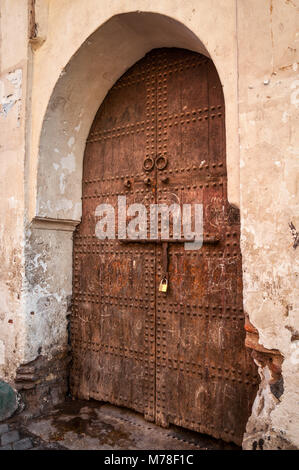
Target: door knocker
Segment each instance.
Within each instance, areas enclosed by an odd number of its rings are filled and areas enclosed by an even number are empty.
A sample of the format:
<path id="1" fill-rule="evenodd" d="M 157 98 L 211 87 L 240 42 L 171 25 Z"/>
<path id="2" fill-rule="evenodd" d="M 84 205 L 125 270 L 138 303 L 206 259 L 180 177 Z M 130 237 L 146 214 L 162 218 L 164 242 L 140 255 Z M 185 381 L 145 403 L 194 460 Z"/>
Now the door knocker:
<path id="1" fill-rule="evenodd" d="M 155 163 L 158 170 L 162 170 L 165 169 L 168 163 L 168 160 L 166 156 L 160 155 L 156 158 L 156 159 Z"/>
<path id="2" fill-rule="evenodd" d="M 145 171 L 151 171 L 153 169 L 155 162 L 153 158 L 147 156 L 144 161 L 143 163 L 143 167 Z"/>

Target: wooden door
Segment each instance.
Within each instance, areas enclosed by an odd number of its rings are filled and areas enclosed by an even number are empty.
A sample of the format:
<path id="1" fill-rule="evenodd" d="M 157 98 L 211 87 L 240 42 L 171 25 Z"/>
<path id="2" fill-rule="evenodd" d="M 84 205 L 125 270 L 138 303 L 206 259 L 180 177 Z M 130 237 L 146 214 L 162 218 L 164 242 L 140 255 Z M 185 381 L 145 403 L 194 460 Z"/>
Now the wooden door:
<path id="1" fill-rule="evenodd" d="M 227 202 L 227 183 L 225 149 L 225 114 L 222 87 L 212 61 L 202 55 L 179 49 L 153 50 L 122 76 L 108 94 L 97 114 L 87 140 L 83 174 L 83 210 L 82 221 L 74 236 L 73 310 L 71 322 L 73 357 L 71 384 L 73 395 L 80 398 L 92 398 L 131 408 L 144 414 L 147 419 L 164 426 L 171 423 L 240 444 L 256 391 L 258 381 L 255 367 L 244 346 L 244 314 L 242 304 L 242 281 L 239 212 Z M 128 205 L 141 202 L 149 211 L 152 203 L 203 203 L 204 242 L 201 249 L 186 251 L 183 243 L 167 243 L 166 253 L 161 243 L 141 242 L 122 243 L 117 237 L 118 217 L 118 196 L 126 196 Z M 97 206 L 105 202 L 116 209 L 116 239 L 100 240 L 95 235 Z M 168 263 L 168 288 L 166 293 L 158 291 L 165 268 L 165 255 Z"/>

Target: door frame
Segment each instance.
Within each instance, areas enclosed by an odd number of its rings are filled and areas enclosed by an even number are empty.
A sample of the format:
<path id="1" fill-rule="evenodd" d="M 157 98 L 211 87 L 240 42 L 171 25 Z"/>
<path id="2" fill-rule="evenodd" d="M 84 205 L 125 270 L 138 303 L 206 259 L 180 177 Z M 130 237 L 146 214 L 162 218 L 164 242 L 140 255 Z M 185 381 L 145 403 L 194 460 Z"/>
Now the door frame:
<path id="1" fill-rule="evenodd" d="M 26 258 L 31 259 L 38 255 L 45 256 L 45 247 L 47 247 L 47 259 L 51 259 L 51 264 L 47 273 L 40 272 L 40 291 L 32 290 L 27 298 L 26 307 L 28 313 L 38 308 L 37 304 L 41 295 L 50 295 L 61 299 L 60 306 L 50 305 L 54 314 L 45 319 L 46 326 L 55 330 L 55 321 L 59 318 L 60 326 L 59 335 L 54 338 L 52 332 L 47 338 L 41 327 L 41 336 L 45 353 L 53 356 L 67 344 L 67 336 L 65 332 L 67 325 L 68 300 L 72 290 L 72 232 L 80 221 L 81 213 L 81 197 L 82 165 L 86 138 L 95 113 L 108 91 L 122 73 L 153 47 L 181 47 L 202 53 L 211 58 L 210 52 L 221 43 L 221 38 L 213 38 L 213 33 L 205 24 L 207 18 L 202 18 L 202 31 L 199 38 L 200 28 L 195 28 L 176 18 L 159 13 L 144 12 L 138 19 L 147 28 L 152 27 L 152 36 L 144 37 L 136 47 L 136 37 L 129 34 L 128 25 L 137 18 L 135 12 L 109 17 L 81 43 L 74 54 L 68 57 L 62 74 L 56 77 L 56 83 L 49 93 L 46 110 L 41 119 L 38 136 L 34 134 L 30 143 L 33 157 L 28 170 L 28 181 L 31 188 L 28 203 L 29 220 L 31 233 L 27 240 Z M 239 206 L 239 163 L 237 60 L 234 44 L 227 56 L 212 54 L 212 58 L 223 85 L 226 113 L 226 147 L 228 182 L 228 198 L 230 203 Z M 27 344 L 31 344 L 29 357 L 35 357 L 40 346 L 29 329 L 27 336 Z M 53 158 L 56 154 L 60 157 L 61 169 L 65 168 L 65 179 L 61 182 L 62 173 L 57 171 Z M 93 67 L 99 52 L 103 58 L 100 65 L 100 72 Z M 164 38 L 156 36 L 157 29 L 163 31 Z M 125 51 L 120 51 L 119 44 L 125 44 Z M 63 261 L 60 256 L 59 252 L 66 253 Z M 61 276 L 55 276 L 58 267 Z M 51 326 L 50 317 L 56 317 Z M 82 88 L 82 83 L 88 83 L 88 86 Z M 54 237 L 56 244 L 50 245 Z M 112 38 L 117 37 L 117 45 Z M 110 57 L 106 57 L 108 48 Z M 110 33 L 116 31 L 116 36 Z M 203 44 L 210 44 L 208 48 Z"/>

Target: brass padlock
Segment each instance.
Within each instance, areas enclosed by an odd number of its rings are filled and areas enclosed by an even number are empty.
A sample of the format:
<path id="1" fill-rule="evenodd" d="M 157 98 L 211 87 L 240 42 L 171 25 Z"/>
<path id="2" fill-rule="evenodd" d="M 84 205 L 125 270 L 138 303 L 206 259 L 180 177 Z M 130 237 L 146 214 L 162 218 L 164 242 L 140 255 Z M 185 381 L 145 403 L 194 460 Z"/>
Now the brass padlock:
<path id="1" fill-rule="evenodd" d="M 168 285 L 168 281 L 166 277 L 164 277 L 160 282 L 159 288 L 159 292 L 167 292 Z"/>

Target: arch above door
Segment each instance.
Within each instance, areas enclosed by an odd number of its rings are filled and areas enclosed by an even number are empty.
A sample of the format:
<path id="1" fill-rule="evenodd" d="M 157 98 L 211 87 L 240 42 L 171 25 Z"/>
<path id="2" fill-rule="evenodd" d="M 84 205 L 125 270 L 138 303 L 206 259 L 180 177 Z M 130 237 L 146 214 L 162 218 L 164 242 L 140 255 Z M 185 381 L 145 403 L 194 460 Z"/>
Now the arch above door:
<path id="1" fill-rule="evenodd" d="M 38 341 L 30 330 L 28 334 L 28 358 L 36 357 L 41 341 L 44 353 L 52 355 L 66 345 L 66 317 L 68 300 L 71 293 L 72 261 L 72 240 L 71 233 L 80 221 L 81 211 L 82 166 L 86 139 L 96 112 L 111 87 L 126 70 L 153 48 L 164 47 L 179 47 L 191 50 L 212 58 L 218 72 L 223 89 L 226 108 L 226 146 L 229 202 L 239 205 L 239 159 L 237 89 L 237 62 L 235 38 L 231 18 L 219 19 L 220 24 L 231 24 L 227 47 L 220 42 L 227 36 L 215 35 L 214 14 L 201 15 L 195 24 L 183 19 L 174 12 L 168 16 L 161 13 L 143 12 L 121 13 L 106 20 L 92 33 L 87 38 L 68 60 L 63 62 L 63 68 L 44 107 L 44 115 L 40 124 L 33 127 L 28 181 L 30 185 L 28 219 L 32 221 L 27 253 L 28 259 L 37 255 L 51 260 L 51 268 L 41 274 L 39 286 L 33 287 L 27 303 L 28 312 L 39 309 L 39 296 L 53 297 L 51 315 L 41 316 L 40 331 L 51 331 L 50 335 L 39 334 Z M 59 322 L 59 340 L 53 334 Z M 35 96 L 35 106 L 39 106 L 40 101 Z M 55 273 L 58 268 L 60 275 L 58 279 Z"/>
<path id="2" fill-rule="evenodd" d="M 179 47 L 195 51 L 209 57 L 210 53 L 198 35 L 183 23 L 162 14 L 145 12 L 133 12 L 114 16 L 97 29 L 81 46 L 65 66 L 56 83 L 47 106 L 41 129 L 39 141 L 38 159 L 33 158 L 30 167 L 29 181 L 32 189 L 29 204 L 30 218 L 54 220 L 79 221 L 81 216 L 81 191 L 82 165 L 85 141 L 96 111 L 108 91 L 119 77 L 134 63 L 150 50 L 159 47 Z M 227 140 L 228 191 L 230 202 L 239 206 L 239 177 L 236 94 L 237 88 L 236 83 L 237 75 L 231 72 L 235 57 L 231 55 L 230 73 L 227 73 L 227 56 L 217 56 L 213 59 L 221 79 L 226 100 L 227 116 Z M 209 38 L 205 38 L 205 44 L 212 43 Z M 35 142 L 32 142 L 34 156 Z"/>

